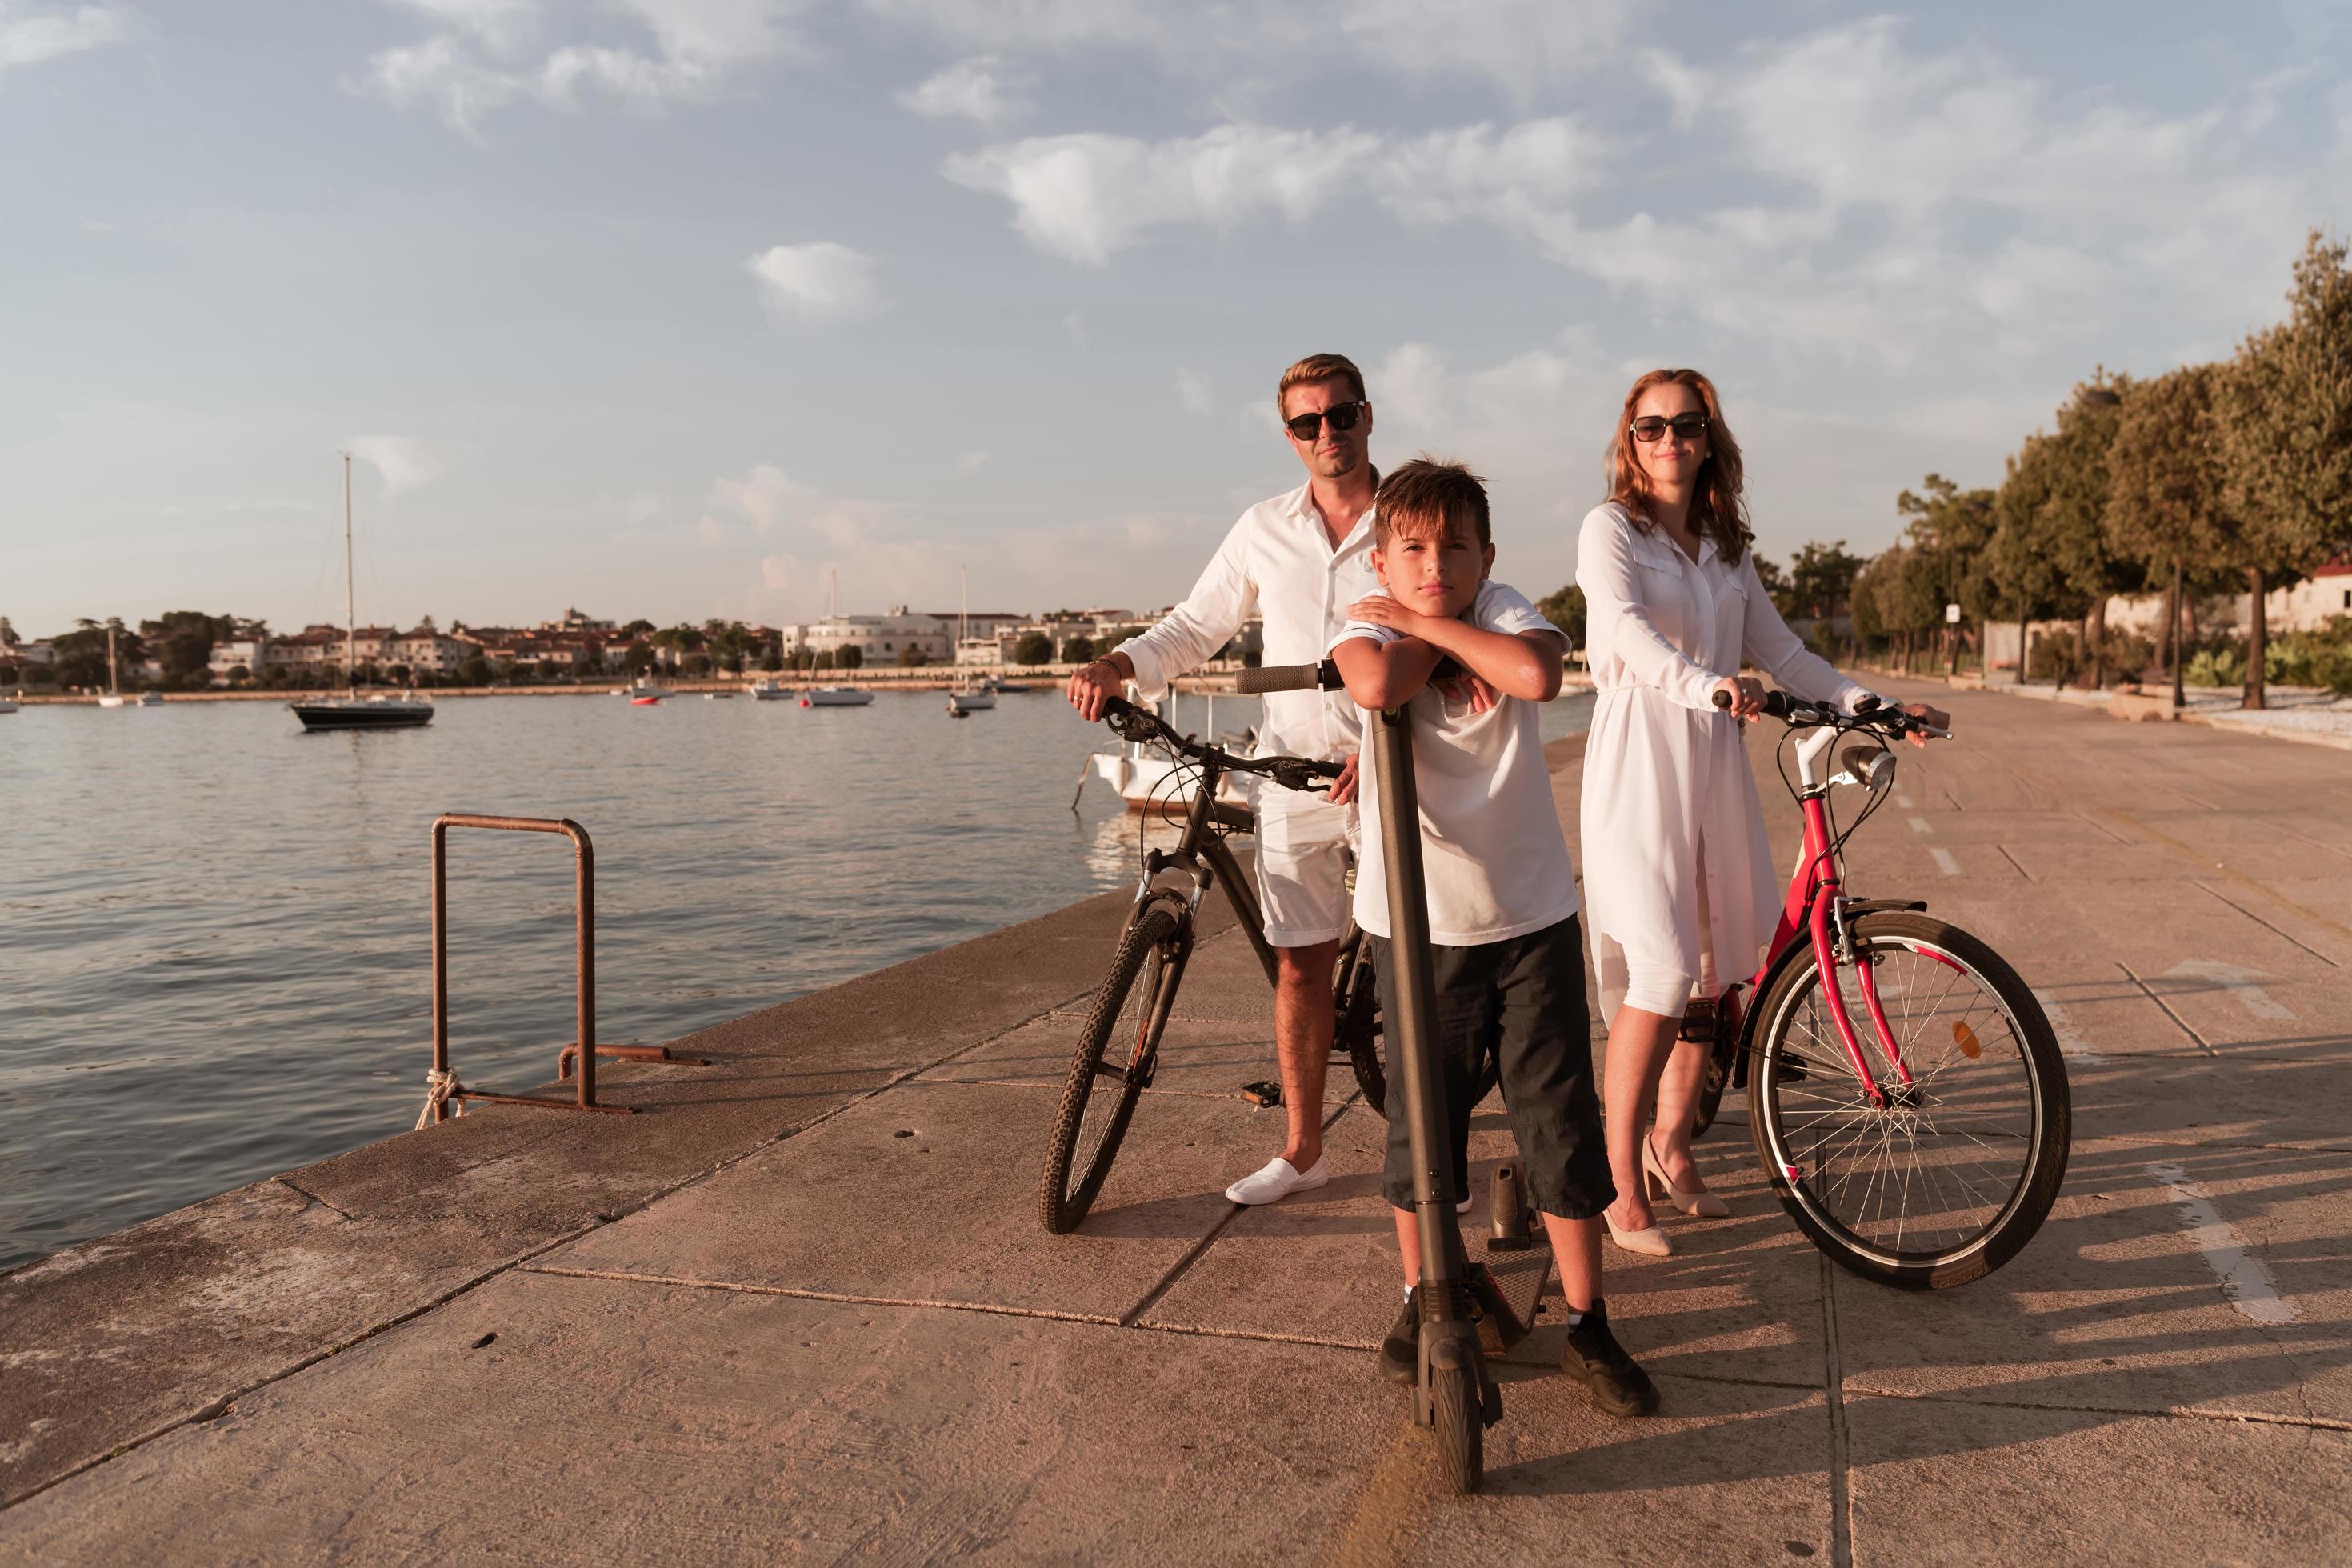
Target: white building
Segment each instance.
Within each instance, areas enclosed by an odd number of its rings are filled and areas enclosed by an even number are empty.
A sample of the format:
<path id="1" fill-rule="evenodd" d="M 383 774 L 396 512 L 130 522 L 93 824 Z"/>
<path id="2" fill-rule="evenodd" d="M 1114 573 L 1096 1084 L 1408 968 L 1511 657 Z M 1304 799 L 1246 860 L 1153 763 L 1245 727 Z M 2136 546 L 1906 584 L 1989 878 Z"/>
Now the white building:
<path id="1" fill-rule="evenodd" d="M 923 662 L 946 663 L 953 657 L 954 622 L 933 615 L 912 612 L 900 605 L 879 616 L 834 615 L 814 622 L 781 628 L 785 652 L 805 647 L 817 654 L 837 654 L 844 648 L 856 646 L 865 665 L 896 665 L 908 662 L 908 654 L 919 654 Z"/>
<path id="2" fill-rule="evenodd" d="M 252 676 L 261 671 L 268 638 L 251 637 L 214 641 L 208 662 L 209 678 L 215 683 L 227 683 L 232 669 L 242 667 Z"/>

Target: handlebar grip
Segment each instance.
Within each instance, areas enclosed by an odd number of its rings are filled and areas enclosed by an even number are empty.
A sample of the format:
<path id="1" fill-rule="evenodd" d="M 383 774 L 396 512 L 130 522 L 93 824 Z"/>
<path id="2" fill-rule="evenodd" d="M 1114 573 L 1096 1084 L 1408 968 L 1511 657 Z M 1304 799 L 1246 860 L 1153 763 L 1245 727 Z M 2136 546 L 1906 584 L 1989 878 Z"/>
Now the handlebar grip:
<path id="1" fill-rule="evenodd" d="M 1236 694 L 1259 695 L 1273 692 L 1334 688 L 1340 684 L 1336 665 L 1329 659 L 1318 664 L 1267 666 L 1243 669 L 1235 673 Z"/>
<path id="2" fill-rule="evenodd" d="M 1728 711 L 1731 706 L 1731 697 L 1729 693 L 1719 689 L 1712 694 L 1713 706 L 1719 710 Z"/>

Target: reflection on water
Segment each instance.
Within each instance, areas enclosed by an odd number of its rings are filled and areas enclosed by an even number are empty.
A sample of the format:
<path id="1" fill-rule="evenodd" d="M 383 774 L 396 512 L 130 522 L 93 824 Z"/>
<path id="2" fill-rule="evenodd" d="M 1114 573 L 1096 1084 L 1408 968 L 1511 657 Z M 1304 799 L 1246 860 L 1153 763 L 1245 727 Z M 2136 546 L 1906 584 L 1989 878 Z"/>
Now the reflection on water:
<path id="1" fill-rule="evenodd" d="M 429 1051 L 429 822 L 444 810 L 573 817 L 595 837 L 600 1037 L 665 1040 L 1131 881 L 1139 824 L 1097 780 L 1071 803 L 1087 753 L 1109 739 L 1043 692 L 1009 696 L 993 711 L 950 721 L 939 694 L 885 695 L 864 710 L 683 699 L 643 710 L 604 696 L 448 700 L 422 731 L 307 735 L 277 703 L 174 704 L 153 710 L 33 708 L 2 720 L 0 932 L 0 1268 L 406 1128 L 420 1103 Z M 559 837 L 453 833 L 449 880 L 453 1058 L 469 1080 L 504 1089 L 544 1082 L 572 1030 L 572 857 Z M 1548 709 L 1547 737 L 1583 727 L 1586 701 Z M 1218 700 L 1220 732 L 1255 721 L 1255 701 Z M 1171 719 L 1181 730 L 1203 727 L 1199 699 L 1181 699 Z"/>

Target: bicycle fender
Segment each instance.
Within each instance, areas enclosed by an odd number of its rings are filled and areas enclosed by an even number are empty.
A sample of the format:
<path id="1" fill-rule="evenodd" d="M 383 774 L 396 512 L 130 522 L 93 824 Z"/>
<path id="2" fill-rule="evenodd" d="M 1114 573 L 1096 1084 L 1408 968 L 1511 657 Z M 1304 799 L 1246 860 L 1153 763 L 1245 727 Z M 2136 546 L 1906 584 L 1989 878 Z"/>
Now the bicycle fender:
<path id="1" fill-rule="evenodd" d="M 1879 912 L 1926 912 L 1928 907 L 1925 900 L 1847 900 L 1844 904 L 1845 912 L 1850 916 Z"/>

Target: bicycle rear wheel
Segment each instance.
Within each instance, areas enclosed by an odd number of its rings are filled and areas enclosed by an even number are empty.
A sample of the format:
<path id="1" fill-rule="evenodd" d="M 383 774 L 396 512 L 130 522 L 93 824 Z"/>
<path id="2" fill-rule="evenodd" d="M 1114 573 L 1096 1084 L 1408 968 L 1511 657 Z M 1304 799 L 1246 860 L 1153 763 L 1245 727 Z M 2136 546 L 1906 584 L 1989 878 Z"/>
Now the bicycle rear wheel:
<path id="1" fill-rule="evenodd" d="M 1755 1142 L 1781 1203 L 1802 1232 L 1832 1260 L 1857 1274 L 1897 1287 L 1940 1289 L 1976 1279 L 2011 1258 L 2033 1237 L 2053 1205 L 2067 1163 L 2072 1108 L 2063 1062 L 2045 1016 L 2027 986 L 1990 947 L 1960 930 L 1916 912 L 1878 912 L 1857 917 L 1850 928 L 1857 961 L 1869 963 L 1890 1029 L 1912 1079 L 1902 1083 L 1868 1015 L 1854 963 L 1838 966 L 1834 979 L 1885 1103 L 1869 1104 L 1832 1019 L 1812 953 L 1786 969 L 1761 1000 L 1748 1093 Z"/>
<path id="2" fill-rule="evenodd" d="M 1374 1113 L 1386 1116 L 1385 1034 L 1374 966 L 1368 953 L 1360 952 L 1351 960 L 1344 953 L 1336 984 L 1334 1055 L 1346 1052 L 1365 1100 Z M 1498 1082 L 1499 1064 L 1491 1053 L 1483 1063 L 1473 1098 L 1474 1105 L 1484 1100 Z"/>
<path id="3" fill-rule="evenodd" d="M 1151 908 L 1126 931 L 1091 1007 L 1072 1060 L 1043 1175 L 1040 1212 L 1046 1231 L 1062 1235 L 1078 1226 L 1098 1195 L 1155 1059 L 1162 1016 L 1161 991 L 1174 983 L 1181 926 L 1178 915 L 1164 906 Z"/>

